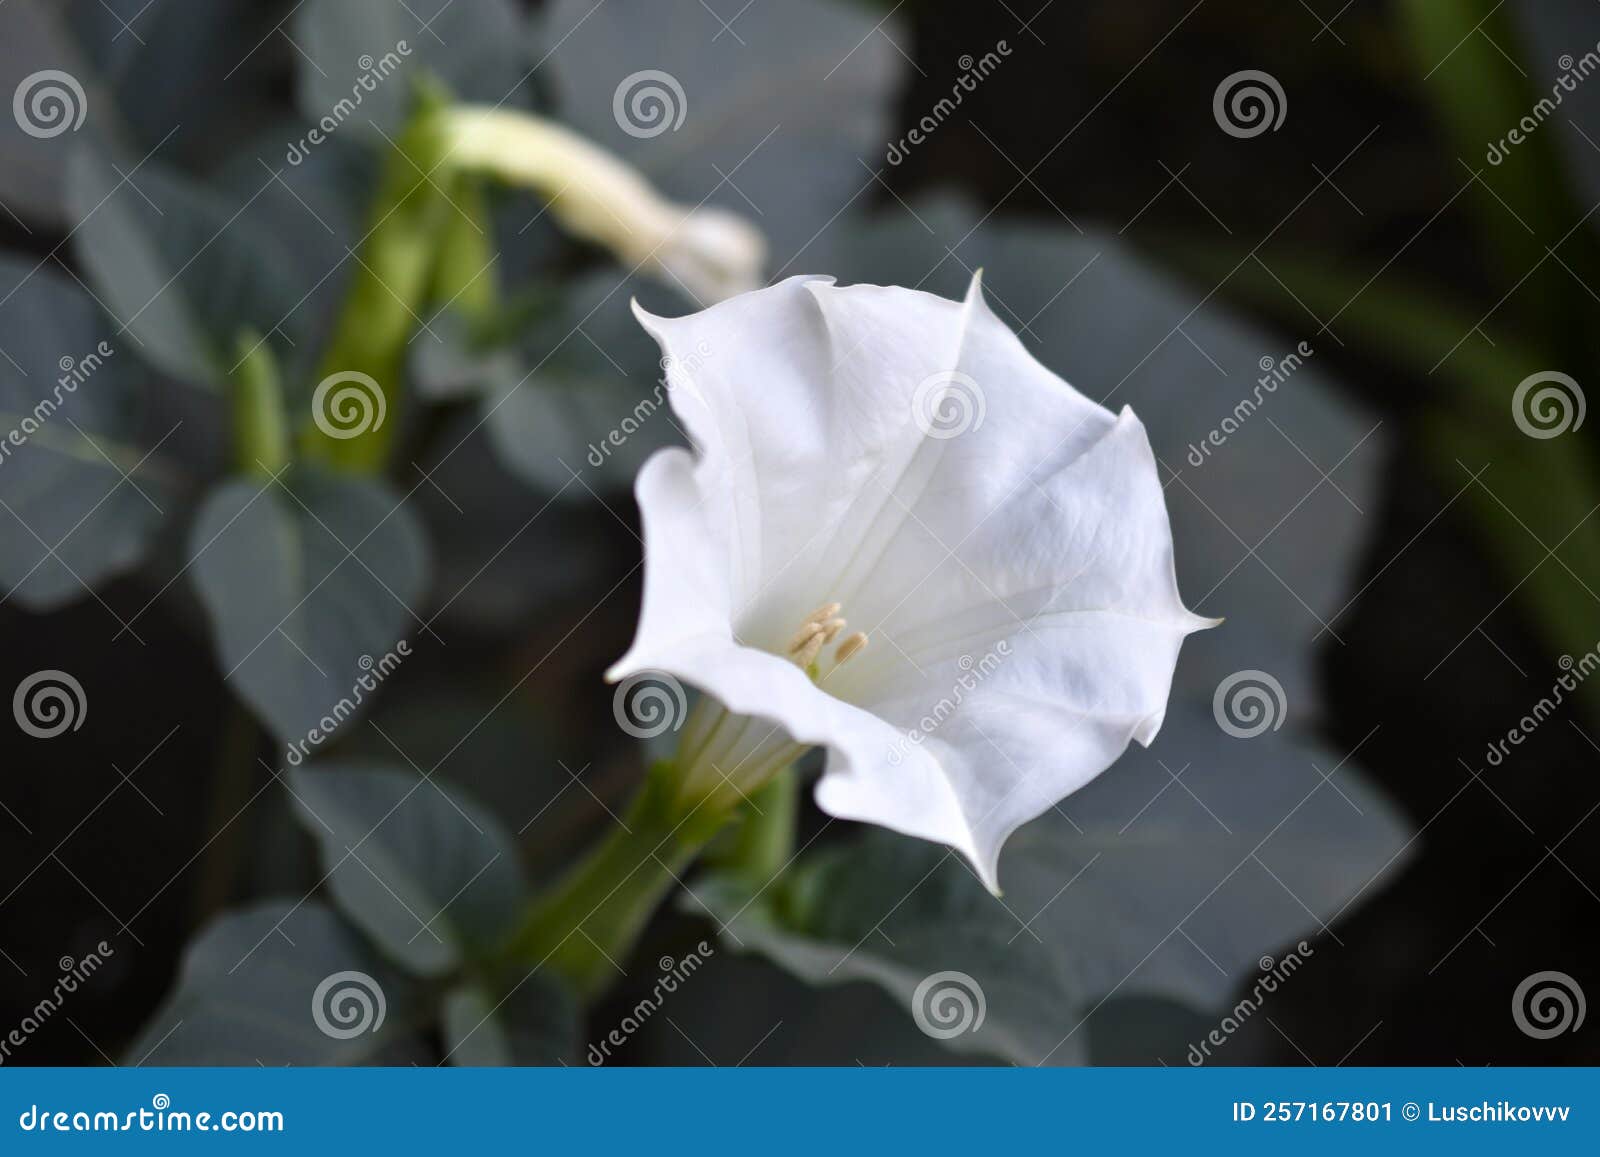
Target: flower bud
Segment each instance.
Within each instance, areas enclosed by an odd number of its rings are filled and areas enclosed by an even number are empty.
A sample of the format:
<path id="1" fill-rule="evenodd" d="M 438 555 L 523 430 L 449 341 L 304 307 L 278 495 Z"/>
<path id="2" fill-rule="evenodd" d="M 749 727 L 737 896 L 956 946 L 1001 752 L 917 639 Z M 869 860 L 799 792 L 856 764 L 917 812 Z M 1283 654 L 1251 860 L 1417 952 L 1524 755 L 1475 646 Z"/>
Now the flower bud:
<path id="1" fill-rule="evenodd" d="M 578 134 L 538 116 L 520 111 L 459 105 L 441 115 L 449 159 L 452 165 L 488 173 L 546 196 L 553 217 L 570 232 L 605 247 L 632 268 L 679 287 L 705 305 L 760 286 L 766 253 L 764 237 L 743 218 L 720 209 L 681 206 L 663 198 L 636 169 Z"/>

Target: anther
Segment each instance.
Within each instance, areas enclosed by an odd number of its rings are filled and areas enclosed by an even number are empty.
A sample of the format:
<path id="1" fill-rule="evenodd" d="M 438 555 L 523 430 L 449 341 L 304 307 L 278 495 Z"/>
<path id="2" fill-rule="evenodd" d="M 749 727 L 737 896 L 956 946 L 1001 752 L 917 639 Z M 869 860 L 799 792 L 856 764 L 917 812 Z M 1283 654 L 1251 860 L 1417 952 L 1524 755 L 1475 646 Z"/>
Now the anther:
<path id="1" fill-rule="evenodd" d="M 803 669 L 809 668 L 820 652 L 824 643 L 823 633 L 819 630 L 811 634 L 798 650 L 794 651 L 793 656 L 795 662 Z"/>
<path id="2" fill-rule="evenodd" d="M 821 623 L 834 618 L 838 613 L 842 606 L 840 602 L 829 602 L 819 607 L 806 617 L 803 624 Z"/>
<path id="3" fill-rule="evenodd" d="M 839 646 L 835 654 L 835 665 L 841 665 L 853 656 L 865 648 L 869 640 L 865 633 L 857 632 L 846 638 Z"/>
<path id="4" fill-rule="evenodd" d="M 797 654 L 808 646 L 813 638 L 820 639 L 824 633 L 825 627 L 820 623 L 808 619 L 790 640 L 786 649 L 791 654 Z"/>

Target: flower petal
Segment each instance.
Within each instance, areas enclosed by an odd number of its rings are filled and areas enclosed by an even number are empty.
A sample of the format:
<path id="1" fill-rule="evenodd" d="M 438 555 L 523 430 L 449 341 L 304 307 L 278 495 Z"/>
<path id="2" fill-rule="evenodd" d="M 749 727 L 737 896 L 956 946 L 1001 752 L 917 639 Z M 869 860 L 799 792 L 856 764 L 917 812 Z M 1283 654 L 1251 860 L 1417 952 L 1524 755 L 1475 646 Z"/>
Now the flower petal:
<path id="1" fill-rule="evenodd" d="M 900 289 L 794 279 L 681 320 L 640 317 L 667 353 L 672 402 L 700 452 L 697 461 L 679 453 L 639 479 L 647 532 L 647 602 L 628 670 L 651 665 L 679 674 L 737 711 L 780 722 L 798 740 L 827 746 L 830 760 L 816 797 L 824 810 L 947 843 L 965 854 L 994 889 L 1000 848 L 1008 834 L 1107 768 L 1134 738 L 1147 744 L 1161 725 L 1180 642 L 1207 622 L 1182 607 L 1163 492 L 1144 428 L 1128 409 L 1114 417 L 1038 364 L 984 302 L 976 279 L 964 303 Z M 781 655 L 795 624 L 814 607 L 833 600 L 874 645 L 845 665 L 823 667 L 820 688 Z"/>
<path id="2" fill-rule="evenodd" d="M 824 402 L 827 371 L 825 334 L 803 278 L 793 278 L 767 289 L 745 294 L 682 318 L 664 320 L 635 307 L 636 316 L 661 346 L 670 403 L 698 450 L 694 484 L 704 493 L 705 515 L 728 551 L 729 587 L 736 618 L 763 587 L 764 575 L 785 568 L 811 520 L 812 499 L 805 490 L 815 458 L 812 448 L 820 438 L 816 411 Z M 647 511 L 641 476 L 640 504 Z"/>
<path id="3" fill-rule="evenodd" d="M 904 740 L 900 728 L 823 690 L 795 664 L 776 655 L 744 645 L 735 638 L 725 613 L 730 589 L 725 564 L 731 544 L 708 513 L 693 457 L 679 448 L 655 453 L 642 469 L 635 489 L 644 521 L 646 566 L 645 598 L 636 639 L 625 656 L 609 669 L 606 677 L 614 682 L 643 671 L 665 671 L 717 699 L 732 713 L 768 720 L 798 742 L 826 746 L 842 768 L 873 768 Z M 937 832 L 960 831 L 963 825 L 957 800 L 935 762 L 926 753 L 911 751 L 902 781 L 899 810 L 914 826 Z"/>

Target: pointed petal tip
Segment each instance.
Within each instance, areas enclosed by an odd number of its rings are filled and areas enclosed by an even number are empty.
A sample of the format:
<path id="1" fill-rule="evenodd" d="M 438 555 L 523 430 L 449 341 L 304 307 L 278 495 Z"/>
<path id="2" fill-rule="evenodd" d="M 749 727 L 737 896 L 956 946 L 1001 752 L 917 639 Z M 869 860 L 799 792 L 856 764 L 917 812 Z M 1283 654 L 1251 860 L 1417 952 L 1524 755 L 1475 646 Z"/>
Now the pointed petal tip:
<path id="1" fill-rule="evenodd" d="M 970 309 L 974 306 L 988 307 L 983 288 L 983 279 L 984 271 L 983 267 L 979 267 L 974 272 L 963 300 L 963 304 Z"/>
<path id="2" fill-rule="evenodd" d="M 999 858 L 1005 842 L 1003 839 L 999 846 L 988 852 L 981 853 L 974 847 L 963 848 L 952 845 L 953 849 L 966 858 L 987 891 L 997 899 L 1004 897 L 1004 891 L 999 882 Z"/>
<path id="3" fill-rule="evenodd" d="M 997 899 L 1003 899 L 1005 893 L 999 881 L 996 867 L 995 871 L 987 871 L 980 873 L 980 878 L 986 890 Z"/>
<path id="4" fill-rule="evenodd" d="M 631 296 L 629 300 L 630 309 L 637 321 L 649 331 L 653 333 L 657 325 L 666 320 L 645 310 L 639 303 L 636 296 Z"/>
<path id="5" fill-rule="evenodd" d="M 608 667 L 603 674 L 603 681 L 609 685 L 619 683 L 641 668 L 633 659 L 631 650 Z"/>

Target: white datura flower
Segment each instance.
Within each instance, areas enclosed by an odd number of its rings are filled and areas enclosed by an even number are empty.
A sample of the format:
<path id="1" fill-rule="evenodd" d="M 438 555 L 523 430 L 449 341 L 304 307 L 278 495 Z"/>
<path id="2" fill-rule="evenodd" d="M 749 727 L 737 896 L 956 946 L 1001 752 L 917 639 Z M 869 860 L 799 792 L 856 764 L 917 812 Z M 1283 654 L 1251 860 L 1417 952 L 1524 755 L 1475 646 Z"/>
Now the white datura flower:
<path id="1" fill-rule="evenodd" d="M 583 137 L 539 116 L 514 110 L 467 105 L 451 108 L 442 115 L 451 165 L 486 171 L 505 181 L 534 189 L 548 199 L 551 214 L 570 232 L 610 249 L 625 265 L 682 288 L 703 305 L 719 301 L 762 285 L 766 248 L 763 236 L 741 217 L 717 208 L 680 206 L 663 198 L 637 170 Z"/>
<path id="2" fill-rule="evenodd" d="M 1161 726 L 1181 641 L 1210 624 L 1183 607 L 1176 582 L 1171 533 L 1155 459 L 1139 418 L 1099 407 L 1037 362 L 985 303 L 977 277 L 961 303 L 906 289 L 798 277 L 675 320 L 636 313 L 664 350 L 671 404 L 695 446 L 658 451 L 641 470 L 636 489 L 644 523 L 645 589 L 636 640 L 607 678 L 663 671 L 705 693 L 682 732 L 678 771 L 692 800 L 749 792 L 813 744 L 827 749 L 816 801 L 825 812 L 951 845 L 997 893 L 999 852 L 1010 833 L 1104 771 L 1133 739 L 1148 745 Z"/>

